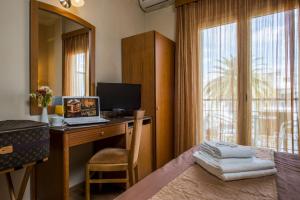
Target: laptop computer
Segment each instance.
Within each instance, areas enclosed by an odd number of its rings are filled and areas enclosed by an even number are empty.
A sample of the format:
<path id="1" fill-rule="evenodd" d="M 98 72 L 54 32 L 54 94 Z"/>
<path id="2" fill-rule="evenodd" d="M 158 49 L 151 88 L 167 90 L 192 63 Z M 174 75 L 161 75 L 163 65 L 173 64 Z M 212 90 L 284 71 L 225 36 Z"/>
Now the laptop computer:
<path id="1" fill-rule="evenodd" d="M 79 125 L 88 124 L 105 123 L 109 121 L 109 120 L 100 117 L 100 108 L 99 97 L 89 96 L 91 97 L 66 97 L 65 95 L 62 99 L 63 104 L 64 108 L 64 120 L 66 124 L 71 125 Z"/>

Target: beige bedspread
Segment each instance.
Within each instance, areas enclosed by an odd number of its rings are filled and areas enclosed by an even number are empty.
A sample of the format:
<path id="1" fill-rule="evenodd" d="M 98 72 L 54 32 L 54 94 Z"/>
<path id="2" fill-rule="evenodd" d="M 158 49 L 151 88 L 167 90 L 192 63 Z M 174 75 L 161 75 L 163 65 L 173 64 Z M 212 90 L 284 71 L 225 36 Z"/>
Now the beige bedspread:
<path id="1" fill-rule="evenodd" d="M 241 200 L 239 199 L 248 200 L 273 200 L 277 199 L 277 193 L 275 176 L 269 176 L 260 178 L 252 179 L 241 180 L 237 181 L 225 182 L 208 173 L 205 169 L 198 165 L 193 165 L 185 171 L 164 187 L 149 200 L 220 200 Z M 266 151 L 261 149 L 256 151 L 257 153 L 257 157 L 268 159 L 273 159 L 273 155 L 270 151 Z"/>
<path id="2" fill-rule="evenodd" d="M 271 176 L 253 179 L 242 180 L 238 181 L 225 182 L 211 175 L 201 167 L 198 165 L 193 165 L 187 170 L 164 187 L 156 194 L 149 200 L 219 200 L 241 200 L 239 199 L 248 200 L 273 200 L 277 199 L 275 176 Z"/>
<path id="3" fill-rule="evenodd" d="M 170 162 L 163 167 L 157 170 L 121 195 L 116 198 L 116 200 L 195 200 L 276 200 L 277 198 L 276 176 L 271 176 L 259 178 L 234 181 L 226 182 L 222 181 L 209 173 L 194 162 L 192 155 L 199 147 L 194 147 Z M 258 157 L 266 159 L 274 159 L 274 155 L 272 151 L 259 149 L 256 153 Z M 282 200 L 286 200 L 284 197 Z"/>

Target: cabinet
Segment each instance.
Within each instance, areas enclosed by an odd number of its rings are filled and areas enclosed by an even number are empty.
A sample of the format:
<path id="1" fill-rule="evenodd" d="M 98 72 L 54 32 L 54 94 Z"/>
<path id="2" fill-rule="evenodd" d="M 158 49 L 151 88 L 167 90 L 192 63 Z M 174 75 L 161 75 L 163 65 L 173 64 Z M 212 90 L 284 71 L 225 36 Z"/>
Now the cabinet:
<path id="1" fill-rule="evenodd" d="M 175 43 L 157 32 L 153 31 L 122 39 L 122 79 L 124 83 L 142 84 L 142 109 L 146 110 L 146 115 L 151 116 L 153 120 L 153 132 L 151 140 L 153 145 L 154 165 L 155 168 L 159 168 L 174 157 L 174 75 L 175 53 Z"/>
<path id="2" fill-rule="evenodd" d="M 152 134 L 151 123 L 147 124 L 144 124 L 143 126 L 140 145 L 138 163 L 138 180 L 142 179 L 153 172 L 153 146 L 151 140 L 152 142 Z M 133 129 L 133 125 L 129 124 L 128 129 L 128 137 L 127 148 L 129 148 L 131 144 L 131 140 Z"/>

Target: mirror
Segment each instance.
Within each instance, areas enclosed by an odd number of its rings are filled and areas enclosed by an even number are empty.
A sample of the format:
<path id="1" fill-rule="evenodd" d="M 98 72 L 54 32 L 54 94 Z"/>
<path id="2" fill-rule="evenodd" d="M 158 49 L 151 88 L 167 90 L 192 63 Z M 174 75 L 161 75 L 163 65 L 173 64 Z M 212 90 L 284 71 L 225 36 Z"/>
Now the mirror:
<path id="1" fill-rule="evenodd" d="M 42 86 L 49 86 L 52 90 L 54 96 L 87 96 L 94 95 L 95 90 L 94 81 L 94 64 L 95 28 L 87 22 L 80 18 L 66 11 L 44 3 L 33 0 L 31 3 L 31 93 Z M 31 102 L 31 114 L 40 114 L 40 110 L 35 102 Z M 54 108 L 49 107 L 49 111 L 51 114 Z"/>
<path id="2" fill-rule="evenodd" d="M 88 45 L 89 40 L 88 33 L 88 29 L 68 19 L 46 11 L 39 10 L 39 40 L 38 42 L 39 46 L 38 67 L 38 89 L 42 86 L 49 86 L 52 90 L 54 96 L 89 96 L 88 79 L 88 56 L 89 52 Z"/>

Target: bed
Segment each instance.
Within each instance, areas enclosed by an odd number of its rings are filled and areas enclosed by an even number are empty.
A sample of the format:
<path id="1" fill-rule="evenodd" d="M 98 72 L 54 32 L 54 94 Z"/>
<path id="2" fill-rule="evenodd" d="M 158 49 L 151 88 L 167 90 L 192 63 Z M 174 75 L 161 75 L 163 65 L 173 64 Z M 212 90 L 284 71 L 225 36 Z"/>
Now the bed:
<path id="1" fill-rule="evenodd" d="M 271 153 L 271 151 L 263 150 L 257 151 L 258 157 L 264 157 L 268 159 L 274 159 L 278 171 L 277 175 L 269 176 L 258 178 L 227 182 L 222 181 L 210 174 L 201 167 L 194 163 L 194 159 L 191 154 L 199 148 L 195 147 L 184 153 L 161 168 L 157 170 L 116 198 L 116 200 L 197 200 L 277 200 L 300 200 L 300 161 L 297 156 L 283 153 Z"/>

